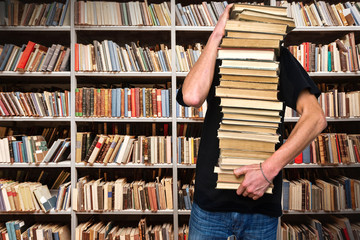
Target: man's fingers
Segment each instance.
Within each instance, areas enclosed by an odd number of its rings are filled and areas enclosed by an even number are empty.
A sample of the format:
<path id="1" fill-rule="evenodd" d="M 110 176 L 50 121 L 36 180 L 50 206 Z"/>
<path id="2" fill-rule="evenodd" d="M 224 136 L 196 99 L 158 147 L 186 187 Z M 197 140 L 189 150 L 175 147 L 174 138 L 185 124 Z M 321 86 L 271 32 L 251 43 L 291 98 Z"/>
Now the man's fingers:
<path id="1" fill-rule="evenodd" d="M 237 190 L 237 194 L 240 195 L 244 192 L 245 188 L 242 184 L 241 184 Z"/>
<path id="2" fill-rule="evenodd" d="M 234 174 L 237 176 L 235 177 L 239 177 L 241 175 L 245 174 L 247 171 L 247 167 L 245 166 L 243 167 L 239 167 L 241 168 L 234 169 Z"/>

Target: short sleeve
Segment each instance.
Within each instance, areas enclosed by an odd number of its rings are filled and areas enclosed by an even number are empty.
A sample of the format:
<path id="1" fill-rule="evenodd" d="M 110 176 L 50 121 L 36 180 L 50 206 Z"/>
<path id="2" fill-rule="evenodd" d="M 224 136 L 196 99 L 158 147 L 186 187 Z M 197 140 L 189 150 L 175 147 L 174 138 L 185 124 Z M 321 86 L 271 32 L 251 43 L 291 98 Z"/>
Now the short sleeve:
<path id="1" fill-rule="evenodd" d="M 298 97 L 302 90 L 307 89 L 309 90 L 309 92 L 317 97 L 320 95 L 320 91 L 304 69 L 295 57 L 291 54 L 287 48 L 281 47 L 280 58 L 280 70 L 279 87 L 280 91 L 279 96 L 279 100 L 284 101 L 286 106 L 290 107 L 296 111 L 296 104 Z"/>

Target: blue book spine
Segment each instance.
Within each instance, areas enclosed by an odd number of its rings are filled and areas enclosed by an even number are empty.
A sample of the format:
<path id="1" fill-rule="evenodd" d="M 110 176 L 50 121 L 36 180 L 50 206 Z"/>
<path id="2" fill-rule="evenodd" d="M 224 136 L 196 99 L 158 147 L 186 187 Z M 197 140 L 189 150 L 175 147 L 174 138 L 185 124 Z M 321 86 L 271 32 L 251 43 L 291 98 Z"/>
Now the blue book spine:
<path id="1" fill-rule="evenodd" d="M 5 44 L 1 53 L 0 58 L 0 66 L 1 66 L 4 60 L 6 55 L 7 55 L 7 51 L 9 50 L 10 44 Z"/>
<path id="2" fill-rule="evenodd" d="M 125 94 L 124 99 L 124 116 L 127 117 L 128 117 L 128 88 L 125 88 L 124 91 L 124 96 Z"/>
<path id="3" fill-rule="evenodd" d="M 14 46 L 12 43 L 9 47 L 8 51 L 7 52 L 5 58 L 0 67 L 0 71 L 4 71 L 5 68 L 11 54 L 13 50 Z"/>
<path id="4" fill-rule="evenodd" d="M 163 71 L 167 71 L 167 69 L 163 61 L 164 61 L 163 58 L 162 54 L 162 50 L 161 50 L 159 51 L 158 52 L 159 60 L 161 67 L 163 70 Z"/>
<path id="5" fill-rule="evenodd" d="M 19 162 L 19 160 L 17 148 L 17 141 L 13 141 L 12 144 L 13 151 L 14 155 L 14 162 Z"/>
<path id="6" fill-rule="evenodd" d="M 115 61 L 116 71 L 121 71 L 120 63 L 119 61 L 119 57 L 117 53 L 115 44 L 116 43 L 112 42 L 112 47 L 114 59 Z"/>
<path id="7" fill-rule="evenodd" d="M 53 12 L 55 15 L 56 7 L 56 2 L 53 2 L 50 6 L 49 12 L 48 13 L 46 22 L 46 26 L 51 26 L 53 17 Z"/>
<path id="8" fill-rule="evenodd" d="M 116 117 L 117 102 L 117 98 L 116 89 L 111 89 L 111 113 L 112 117 Z"/>
<path id="9" fill-rule="evenodd" d="M 6 227 L 6 229 L 8 233 L 9 240 L 16 240 L 16 235 L 14 239 L 13 237 L 11 225 L 11 222 L 10 221 L 5 223 Z"/>
<path id="10" fill-rule="evenodd" d="M 193 14 L 193 12 L 190 7 L 191 6 L 187 6 L 188 8 L 188 12 L 191 14 L 189 14 L 195 26 L 198 26 L 198 23 L 197 23 L 195 18 Z"/>
<path id="11" fill-rule="evenodd" d="M 192 208 L 192 203 L 191 202 L 189 189 L 190 188 L 186 187 L 187 196 L 189 208 L 190 211 Z"/>
<path id="12" fill-rule="evenodd" d="M 188 118 L 188 111 L 189 107 L 184 107 L 185 109 L 184 113 L 185 111 L 185 118 Z"/>
<path id="13" fill-rule="evenodd" d="M 108 42 L 107 40 L 108 46 L 110 57 L 112 69 L 113 71 L 117 71 L 116 68 L 115 60 L 114 56 L 113 47 L 112 47 L 113 45 L 111 40 L 109 40 Z"/>
<path id="14" fill-rule="evenodd" d="M 170 117 L 170 109 L 169 94 L 170 90 L 168 89 L 165 90 L 166 98 L 165 102 L 166 106 L 166 117 Z"/>
<path id="15" fill-rule="evenodd" d="M 116 90 L 116 98 L 117 102 L 116 107 L 116 117 L 121 117 L 121 90 L 122 89 L 118 88 Z"/>
<path id="16" fill-rule="evenodd" d="M 304 149 L 303 154 L 303 163 L 309 163 L 311 162 L 310 157 L 310 145 L 309 145 Z"/>
<path id="17" fill-rule="evenodd" d="M 22 144 L 23 142 L 22 146 L 24 155 L 23 157 L 23 161 L 27 163 L 31 162 L 30 161 L 30 159 L 28 159 L 27 150 L 30 146 L 27 146 L 26 136 L 23 136 L 22 139 Z"/>
<path id="18" fill-rule="evenodd" d="M 57 92 L 55 92 L 53 97 L 55 102 L 54 107 L 55 105 L 55 116 L 59 116 L 58 103 L 58 99 L 57 101 L 58 96 Z"/>
<path id="19" fill-rule="evenodd" d="M 52 26 L 58 26 L 59 24 L 59 22 L 54 19 L 55 15 L 57 11 L 57 9 L 63 9 L 64 4 L 63 3 L 59 3 L 58 2 L 57 7 L 54 13 L 53 17 Z"/>
<path id="20" fill-rule="evenodd" d="M 289 191 L 290 183 L 287 181 L 283 181 L 283 209 L 284 211 L 288 211 L 289 209 Z"/>
<path id="21" fill-rule="evenodd" d="M 145 104 L 146 100 L 146 94 L 145 96 L 146 91 L 146 88 L 142 88 L 143 93 L 142 98 L 143 96 L 143 102 L 142 100 L 143 104 L 143 116 L 146 117 L 147 117 L 146 114 L 146 102 Z"/>
<path id="22" fill-rule="evenodd" d="M 163 89 L 161 89 L 161 104 L 162 110 L 161 108 L 162 112 L 162 117 L 166 117 L 166 108 L 165 101 L 166 103 L 165 96 L 165 90 Z"/>
<path id="23" fill-rule="evenodd" d="M 309 199 L 310 203 L 310 209 L 313 209 L 312 200 L 313 198 L 311 188 L 312 190 L 312 184 L 309 180 L 310 184 L 309 186 L 310 192 L 309 190 L 310 194 L 310 201 Z"/>
<path id="24" fill-rule="evenodd" d="M 66 12 L 67 12 L 69 7 L 68 8 L 69 4 L 69 0 L 66 0 L 66 1 L 63 11 L 60 21 L 59 26 L 63 26 L 64 18 L 65 20 Z M 97 19 L 95 15 L 95 20 Z"/>

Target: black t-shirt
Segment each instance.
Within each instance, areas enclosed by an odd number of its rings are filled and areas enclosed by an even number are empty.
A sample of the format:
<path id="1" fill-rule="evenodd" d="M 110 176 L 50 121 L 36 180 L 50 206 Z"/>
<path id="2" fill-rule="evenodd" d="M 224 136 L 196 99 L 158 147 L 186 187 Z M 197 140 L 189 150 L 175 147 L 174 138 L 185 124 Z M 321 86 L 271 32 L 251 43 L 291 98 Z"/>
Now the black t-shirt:
<path id="1" fill-rule="evenodd" d="M 209 211 L 232 211 L 246 213 L 260 213 L 276 217 L 280 216 L 282 212 L 281 207 L 282 171 L 277 175 L 273 181 L 274 185 L 273 194 L 267 194 L 255 201 L 250 198 L 237 195 L 235 190 L 230 190 L 216 189 L 217 174 L 214 173 L 214 168 L 217 164 L 219 155 L 219 142 L 217 136 L 217 131 L 222 118 L 220 103 L 220 98 L 215 97 L 215 86 L 219 85 L 219 73 L 220 60 L 217 60 L 215 70 L 213 81 L 207 98 L 208 108 L 204 121 L 196 169 L 195 190 L 194 201 L 202 208 Z M 303 89 L 307 89 L 318 98 L 320 92 L 314 83 L 300 64 L 286 48 L 281 47 L 279 60 L 280 64 L 279 87 L 279 100 L 285 102 L 285 105 L 295 109 L 298 96 Z M 177 93 L 177 102 L 185 107 L 187 105 L 183 102 L 182 89 Z M 283 121 L 280 125 L 278 132 L 282 135 L 283 131 Z"/>

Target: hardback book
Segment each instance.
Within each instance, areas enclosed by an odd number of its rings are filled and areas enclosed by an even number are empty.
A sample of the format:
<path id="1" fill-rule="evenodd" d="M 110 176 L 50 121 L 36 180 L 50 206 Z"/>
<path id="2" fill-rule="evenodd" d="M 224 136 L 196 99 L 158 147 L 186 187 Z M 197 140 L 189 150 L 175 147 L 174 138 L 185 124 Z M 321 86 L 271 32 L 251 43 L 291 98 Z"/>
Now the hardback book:
<path id="1" fill-rule="evenodd" d="M 218 138 L 224 139 L 226 138 L 230 139 L 249 140 L 258 141 L 269 142 L 278 143 L 279 141 L 279 135 L 273 134 L 269 134 L 249 133 L 239 132 L 221 131 L 219 129 L 218 134 Z"/>
<path id="2" fill-rule="evenodd" d="M 278 100 L 278 91 L 268 90 L 256 90 L 245 88 L 240 88 L 242 84 L 240 82 L 239 84 L 239 88 L 232 88 L 216 87 L 216 96 L 218 97 L 222 97 L 243 98 L 249 99 L 270 100 L 274 100 L 272 101 Z"/>
<path id="3" fill-rule="evenodd" d="M 284 35 L 282 34 L 278 34 L 272 33 L 274 34 L 264 32 L 264 33 L 259 32 L 243 31 L 240 30 L 236 31 L 227 31 L 225 34 L 225 36 L 229 38 L 248 39 L 273 39 L 282 41 L 284 37 Z"/>
<path id="4" fill-rule="evenodd" d="M 275 143 L 271 142 L 260 141 L 246 140 L 241 139 L 225 138 L 219 138 L 219 145 L 220 149 L 234 149 L 246 151 L 258 151 L 260 150 L 264 152 L 274 153 L 275 151 Z"/>
<path id="5" fill-rule="evenodd" d="M 232 107 L 222 107 L 222 112 L 225 113 L 240 114 L 257 115 L 268 116 L 279 117 L 281 111 L 277 110 L 273 110 L 255 109 L 244 108 Z"/>
<path id="6" fill-rule="evenodd" d="M 275 134 L 277 130 L 276 128 L 265 127 L 255 126 L 251 126 L 244 124 L 245 125 L 235 124 L 229 124 L 221 123 L 220 126 L 219 130 L 225 131 L 240 132 L 247 132 L 262 133 Z"/>
<path id="7" fill-rule="evenodd" d="M 230 75 L 222 74 L 222 78 L 220 79 L 220 83 L 219 87 L 230 88 L 243 88 L 250 89 L 269 90 L 277 90 L 278 88 L 278 83 L 268 83 L 256 82 L 252 82 L 240 81 L 236 80 L 235 81 L 236 77 L 240 77 L 242 79 L 248 79 L 245 77 L 248 77 L 255 78 L 259 76 L 248 76 L 234 75 Z M 232 77 L 228 77 L 230 78 L 235 80 L 225 80 L 223 79 L 228 78 L 227 76 L 232 76 Z M 266 77 L 264 77 L 266 80 L 272 78 Z M 259 77 L 259 79 L 263 78 L 263 77 Z"/>
<path id="8" fill-rule="evenodd" d="M 280 47 L 280 40 L 276 39 L 256 39 L 238 38 L 234 38 L 226 37 L 228 38 L 223 38 L 220 46 L 223 48 L 232 48 L 236 47 L 243 48 L 262 48 L 266 49 L 270 48 L 279 49 Z M 235 28 L 233 27 L 232 27 L 233 30 Z M 229 28 L 231 29 L 231 27 L 227 27 Z"/>
<path id="9" fill-rule="evenodd" d="M 264 23 L 258 22 L 242 21 L 232 20 L 228 20 L 225 26 L 225 31 L 247 31 L 263 33 L 279 34 L 283 34 L 283 35 L 287 33 L 287 25 L 280 24 Z"/>
<path id="10" fill-rule="evenodd" d="M 282 102 L 274 101 L 256 100 L 252 100 L 235 98 L 221 98 L 221 101 L 220 106 L 229 107 L 241 107 L 246 106 L 247 108 L 254 109 L 274 110 L 282 111 L 283 107 L 283 103 Z"/>
<path id="11" fill-rule="evenodd" d="M 281 121 L 281 117 L 279 116 L 275 116 L 257 115 L 246 114 L 232 113 L 228 113 L 224 112 L 223 115 L 223 120 L 235 120 L 246 121 L 263 122 L 268 123 L 266 122 L 275 123 L 280 123 Z"/>
<path id="12" fill-rule="evenodd" d="M 270 6 L 256 5 L 244 4 L 240 4 L 236 3 L 238 4 L 234 4 L 230 11 L 231 12 L 230 17 L 232 19 L 234 19 L 238 13 L 240 13 L 244 11 L 245 10 L 251 10 L 260 12 L 268 14 L 271 14 L 279 16 L 286 17 L 287 15 L 287 8 L 285 7 L 278 7 Z"/>
<path id="13" fill-rule="evenodd" d="M 225 47 L 227 48 L 221 48 L 218 50 L 218 54 L 217 58 L 220 59 L 229 59 L 250 60 L 263 60 L 274 61 L 276 56 L 274 50 L 269 48 L 270 49 L 264 49 L 252 48 L 254 49 L 248 48 L 231 48 Z"/>

